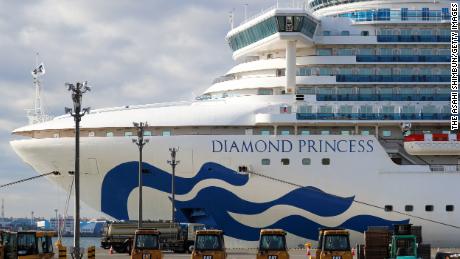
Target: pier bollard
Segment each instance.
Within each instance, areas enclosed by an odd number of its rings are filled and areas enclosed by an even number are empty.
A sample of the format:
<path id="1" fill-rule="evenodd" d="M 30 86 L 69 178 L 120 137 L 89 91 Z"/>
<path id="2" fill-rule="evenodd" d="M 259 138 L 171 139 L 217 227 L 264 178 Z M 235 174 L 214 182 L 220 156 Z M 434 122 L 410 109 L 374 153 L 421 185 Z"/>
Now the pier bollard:
<path id="1" fill-rule="evenodd" d="M 90 259 L 95 259 L 95 246 L 90 246 L 89 248 L 88 246 L 87 258 Z"/>
<path id="2" fill-rule="evenodd" d="M 63 246 L 61 241 L 59 239 L 55 244 L 57 248 L 58 252 L 58 258 L 61 259 L 67 259 L 67 248 L 64 246 Z"/>

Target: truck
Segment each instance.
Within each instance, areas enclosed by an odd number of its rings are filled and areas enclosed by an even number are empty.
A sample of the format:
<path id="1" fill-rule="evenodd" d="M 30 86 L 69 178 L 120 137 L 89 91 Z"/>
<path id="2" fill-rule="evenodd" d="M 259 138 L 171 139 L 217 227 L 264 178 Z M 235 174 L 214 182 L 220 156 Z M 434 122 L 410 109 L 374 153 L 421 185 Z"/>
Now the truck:
<path id="1" fill-rule="evenodd" d="M 154 229 L 158 230 L 160 234 L 160 248 L 163 250 L 169 250 L 182 253 L 185 252 L 191 252 L 195 241 L 195 231 L 205 228 L 203 224 L 193 223 L 175 223 L 168 221 L 149 221 L 142 224 L 142 228 Z M 121 221 L 119 222 L 108 222 L 103 232 L 103 236 L 101 240 L 101 247 L 105 249 L 113 248 L 118 253 L 129 253 L 134 238 L 135 232 L 138 228 L 138 224 L 137 221 Z"/>
<path id="2" fill-rule="evenodd" d="M 279 229 L 262 229 L 260 232 L 259 246 L 256 258 L 259 259 L 289 259 L 289 255 L 286 243 L 286 231 Z"/>
<path id="3" fill-rule="evenodd" d="M 222 230 L 198 230 L 196 233 L 196 240 L 195 245 L 192 252 L 191 259 L 227 259 L 227 254 L 225 248 L 224 239 L 224 235 Z"/>
<path id="4" fill-rule="evenodd" d="M 130 254 L 131 254 L 131 259 L 142 259 L 146 258 L 153 259 L 163 259 L 163 254 L 160 248 L 160 235 L 159 231 L 152 229 L 139 229 L 135 231 L 134 244 Z"/>
<path id="5" fill-rule="evenodd" d="M 56 236 L 56 233 L 52 231 L 1 231 L 0 234 L 0 259 L 52 259 L 54 256 L 52 240 L 52 237 Z"/>
<path id="6" fill-rule="evenodd" d="M 316 259 L 334 259 L 338 258 L 343 259 L 353 259 L 353 256 L 350 244 L 350 240 L 349 233 L 347 230 L 340 228 L 321 228 L 319 231 L 318 246 L 316 252 Z"/>

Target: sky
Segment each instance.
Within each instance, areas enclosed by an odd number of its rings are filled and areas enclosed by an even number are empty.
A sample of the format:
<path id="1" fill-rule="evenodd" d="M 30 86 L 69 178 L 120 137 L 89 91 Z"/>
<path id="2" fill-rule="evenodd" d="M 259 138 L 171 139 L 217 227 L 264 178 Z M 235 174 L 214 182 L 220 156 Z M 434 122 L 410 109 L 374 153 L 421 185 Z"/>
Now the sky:
<path id="1" fill-rule="evenodd" d="M 191 100 L 209 87 L 213 79 L 226 73 L 234 64 L 232 53 L 225 40 L 229 27 L 229 12 L 234 9 L 236 25 L 244 18 L 244 4 L 248 4 L 246 13 L 253 15 L 275 4 L 275 0 L 155 0 L 132 0 L 102 1 L 84 0 L 74 1 L 58 0 L 18 1 L 0 0 L 0 185 L 24 178 L 35 176 L 36 172 L 15 154 L 8 143 L 16 137 L 10 134 L 12 130 L 28 123 L 25 110 L 33 108 L 34 94 L 31 72 L 35 65 L 36 53 L 39 52 L 39 61 L 45 63 L 46 73 L 43 79 L 43 102 L 48 113 L 54 116 L 62 115 L 65 106 L 71 106 L 70 94 L 64 86 L 64 82 L 88 81 L 93 90 L 84 96 L 84 106 L 89 106 L 93 109 L 107 107 L 184 100 Z M 6 217 L 30 217 L 33 210 L 35 216 L 52 217 L 56 208 L 63 214 L 67 192 L 58 188 L 44 178 L 0 189 L 0 199 L 4 199 Z M 81 216 L 95 217 L 104 215 L 82 204 Z"/>

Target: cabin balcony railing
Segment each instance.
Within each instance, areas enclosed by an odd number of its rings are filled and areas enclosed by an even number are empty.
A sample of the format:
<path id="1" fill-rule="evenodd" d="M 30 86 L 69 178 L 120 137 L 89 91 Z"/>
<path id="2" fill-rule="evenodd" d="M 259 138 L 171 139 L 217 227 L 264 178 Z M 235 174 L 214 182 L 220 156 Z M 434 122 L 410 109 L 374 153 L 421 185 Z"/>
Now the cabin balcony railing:
<path id="1" fill-rule="evenodd" d="M 422 35 L 377 35 L 377 41 L 380 42 L 448 42 L 452 41 L 450 35 L 426 35 L 428 36 Z"/>
<path id="2" fill-rule="evenodd" d="M 450 75 L 337 75 L 336 78 L 337 82 L 450 82 Z"/>
<path id="3" fill-rule="evenodd" d="M 356 57 L 356 61 L 359 62 L 450 62 L 450 55 L 357 55 Z"/>
<path id="4" fill-rule="evenodd" d="M 419 94 L 413 93 L 415 94 L 316 94 L 316 101 L 450 101 L 450 94 Z"/>
<path id="5" fill-rule="evenodd" d="M 296 113 L 297 120 L 450 120 L 450 114 L 448 113 Z"/>

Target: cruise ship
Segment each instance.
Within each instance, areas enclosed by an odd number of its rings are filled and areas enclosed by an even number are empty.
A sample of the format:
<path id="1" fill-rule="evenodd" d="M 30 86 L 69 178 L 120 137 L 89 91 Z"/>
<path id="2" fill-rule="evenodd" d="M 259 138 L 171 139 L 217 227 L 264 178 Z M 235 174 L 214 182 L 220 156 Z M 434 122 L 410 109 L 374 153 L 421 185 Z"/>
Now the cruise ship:
<path id="1" fill-rule="evenodd" d="M 401 222 L 423 226 L 424 243 L 430 243 L 435 247 L 460 247 L 460 134 L 450 131 L 450 80 L 451 0 L 311 0 L 286 6 L 280 3 L 232 27 L 226 36 L 235 64 L 230 70 L 215 80 L 207 90 L 194 101 L 124 106 L 93 110 L 81 119 L 81 198 L 87 205 L 118 220 L 137 219 L 138 175 L 138 148 L 132 141 L 138 135 L 132 122 L 148 122 L 144 135 L 150 142 L 144 146 L 143 179 L 144 219 L 171 219 L 171 171 L 169 148 L 178 148 L 175 184 L 175 216 L 178 221 L 205 223 L 208 227 L 223 229 L 228 247 L 256 247 L 261 228 L 280 228 L 288 231 L 288 243 L 291 248 L 317 240 L 319 227 L 341 227 L 350 230 L 353 244 L 362 242 L 364 231 L 370 226 L 392 226 Z M 10 142 L 16 153 L 39 173 L 61 172 L 46 178 L 68 191 L 74 177 L 67 172 L 74 170 L 74 119 L 69 115 L 63 115 L 50 120 L 25 126 L 12 131 L 16 139 Z"/>

